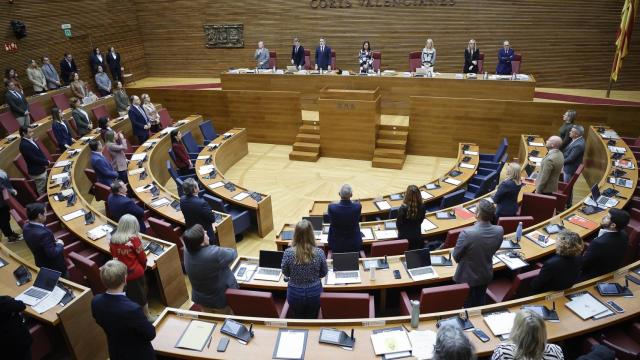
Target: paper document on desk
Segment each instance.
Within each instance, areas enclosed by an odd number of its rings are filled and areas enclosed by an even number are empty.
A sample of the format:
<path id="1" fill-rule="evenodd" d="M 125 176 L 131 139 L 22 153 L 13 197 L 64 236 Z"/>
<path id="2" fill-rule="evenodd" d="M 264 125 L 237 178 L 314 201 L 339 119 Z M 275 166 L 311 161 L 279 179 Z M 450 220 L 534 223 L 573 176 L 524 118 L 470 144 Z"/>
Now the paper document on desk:
<path id="1" fill-rule="evenodd" d="M 212 338 L 216 323 L 192 319 L 187 327 L 182 334 L 175 346 L 176 348 L 180 348 L 198 351 L 202 351 L 209 342 L 210 338 Z"/>
<path id="2" fill-rule="evenodd" d="M 543 147 L 544 145 L 543 143 L 535 142 L 528 142 L 529 146 L 536 147 Z"/>
<path id="3" fill-rule="evenodd" d="M 605 130 L 605 132 L 601 134 L 604 139 L 618 139 L 620 138 L 616 131 L 614 130 L 608 129 L 610 130 Z"/>
<path id="4" fill-rule="evenodd" d="M 626 150 L 624 147 L 613 146 L 609 145 L 608 148 L 612 153 L 616 153 L 623 154 L 627 151 Z"/>
<path id="5" fill-rule="evenodd" d="M 459 166 L 462 168 L 473 169 L 475 169 L 475 165 L 473 164 L 466 163 L 462 162 Z"/>
<path id="6" fill-rule="evenodd" d="M 488 314 L 483 317 L 485 322 L 494 335 L 497 336 L 508 334 L 510 333 L 515 319 L 516 313 L 512 312 L 502 312 L 500 313 Z"/>
<path id="7" fill-rule="evenodd" d="M 32 306 L 32 309 L 40 314 L 41 314 L 52 308 L 57 305 L 60 301 L 65 296 L 66 292 L 59 287 L 55 286 L 52 292 L 36 305 Z"/>
<path id="8" fill-rule="evenodd" d="M 249 197 L 250 194 L 246 192 L 243 192 L 239 193 L 234 196 L 233 197 L 234 200 L 241 201 L 248 197 Z"/>
<path id="9" fill-rule="evenodd" d="M 150 190 L 151 188 L 150 184 L 146 185 L 145 185 L 137 187 L 134 189 L 136 193 L 144 192 Z"/>
<path id="10" fill-rule="evenodd" d="M 214 171 L 214 166 L 212 165 L 206 165 L 199 167 L 198 171 L 200 175 L 204 175 L 209 174 L 213 169 Z"/>
<path id="11" fill-rule="evenodd" d="M 519 257 L 513 257 L 513 258 L 504 253 L 496 255 L 496 256 L 499 260 L 512 270 L 515 270 L 528 266 L 528 263 L 523 260 Z"/>
<path id="12" fill-rule="evenodd" d="M 603 313 L 609 312 L 611 311 L 589 293 L 585 293 L 585 294 L 574 297 L 568 302 L 564 305 L 571 310 L 583 320 L 585 320 Z"/>
<path id="13" fill-rule="evenodd" d="M 85 213 L 83 209 L 79 209 L 62 217 L 64 221 L 69 221 L 84 215 Z"/>
<path id="14" fill-rule="evenodd" d="M 112 231 L 114 229 L 109 225 L 100 225 L 88 231 L 87 232 L 88 237 L 92 240 L 96 240 L 105 236 L 106 236 L 107 233 Z"/>
<path id="15" fill-rule="evenodd" d="M 210 188 L 213 189 L 220 187 L 223 187 L 225 185 L 224 182 L 220 181 L 213 183 L 207 186 Z"/>
<path id="16" fill-rule="evenodd" d="M 176 129 L 178 128 L 171 126 L 166 128 L 161 131 L 162 134 L 167 134 Z"/>
<path id="17" fill-rule="evenodd" d="M 146 157 L 146 153 L 136 153 L 131 157 L 131 161 L 138 161 L 144 159 Z"/>
<path id="18" fill-rule="evenodd" d="M 529 156 L 528 159 L 531 162 L 537 164 L 535 165 L 539 165 L 543 159 L 544 158 L 539 157 Z"/>
<path id="19" fill-rule="evenodd" d="M 464 155 L 472 155 L 474 156 L 479 155 L 479 152 L 475 151 L 465 150 L 464 153 Z"/>
<path id="20" fill-rule="evenodd" d="M 434 354 L 434 347 L 436 340 L 436 332 L 429 330 L 423 331 L 410 331 L 408 335 L 412 348 L 412 356 L 413 356 L 420 360 L 427 359 L 432 359 Z"/>
<path id="21" fill-rule="evenodd" d="M 379 208 L 378 209 L 382 211 L 387 210 L 391 208 L 391 205 L 385 200 L 381 200 L 383 201 L 375 201 L 375 205 Z"/>
<path id="22" fill-rule="evenodd" d="M 145 171 L 145 169 L 143 168 L 136 168 L 138 169 L 130 170 L 128 173 L 128 175 L 135 176 L 133 175 L 137 175 Z"/>
<path id="23" fill-rule="evenodd" d="M 280 329 L 279 331 L 277 344 L 273 354 L 273 359 L 303 359 L 306 346 L 307 334 L 307 330 L 298 330 Z"/>
<path id="24" fill-rule="evenodd" d="M 375 231 L 375 236 L 378 240 L 393 239 L 397 238 L 398 235 L 397 230 L 379 230 Z"/>
<path id="25" fill-rule="evenodd" d="M 424 234 L 433 229 L 437 228 L 437 226 L 427 219 L 426 218 L 422 220 L 421 227 L 421 233 Z"/>
<path id="26" fill-rule="evenodd" d="M 608 180 L 608 181 L 610 184 L 614 184 L 618 186 L 622 186 L 626 188 L 632 188 L 633 184 L 633 181 L 629 179 L 609 177 Z"/>
<path id="27" fill-rule="evenodd" d="M 197 160 L 206 160 L 211 156 L 207 155 L 199 155 L 197 158 Z"/>
<path id="28" fill-rule="evenodd" d="M 155 208 L 163 206 L 171 203 L 172 202 L 168 199 L 164 197 L 161 198 L 152 202 L 151 203 L 150 205 Z"/>
<path id="29" fill-rule="evenodd" d="M 371 335 L 371 339 L 374 349 L 375 354 L 378 356 L 380 355 L 411 351 L 412 345 L 406 332 L 401 328 L 397 330 L 387 331 L 382 331 Z"/>
<path id="30" fill-rule="evenodd" d="M 451 184 L 455 186 L 459 185 L 463 182 L 462 181 L 448 177 L 448 178 L 445 179 L 444 182 Z"/>
<path id="31" fill-rule="evenodd" d="M 362 235 L 363 240 L 374 240 L 374 237 L 373 232 L 371 228 L 361 228 L 360 230 L 363 236 Z"/>
<path id="32" fill-rule="evenodd" d="M 429 193 L 423 190 L 420 191 L 422 199 L 425 200 L 432 198 L 434 198 L 432 197 L 434 196 Z"/>
<path id="33" fill-rule="evenodd" d="M 53 167 L 56 168 L 60 167 L 64 167 L 71 164 L 71 161 L 69 160 L 62 160 L 64 161 L 59 161 L 55 163 Z"/>
<path id="34" fill-rule="evenodd" d="M 632 161 L 628 160 L 620 159 L 621 160 L 616 160 L 614 164 L 615 164 L 616 167 L 618 167 L 626 169 L 634 169 L 634 165 Z"/>
<path id="35" fill-rule="evenodd" d="M 51 177 L 52 179 L 57 181 L 66 179 L 67 178 L 69 178 L 69 173 L 67 172 L 63 172 L 61 173 L 52 175 Z M 62 182 L 64 181 L 60 181 Z"/>

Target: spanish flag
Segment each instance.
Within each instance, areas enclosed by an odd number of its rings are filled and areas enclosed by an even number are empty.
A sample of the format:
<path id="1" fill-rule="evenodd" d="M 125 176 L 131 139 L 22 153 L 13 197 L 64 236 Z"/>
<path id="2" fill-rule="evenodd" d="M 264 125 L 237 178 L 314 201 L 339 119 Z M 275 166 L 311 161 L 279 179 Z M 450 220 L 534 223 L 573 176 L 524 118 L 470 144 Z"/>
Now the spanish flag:
<path id="1" fill-rule="evenodd" d="M 616 40 L 616 51 L 612 68 L 611 77 L 612 81 L 617 81 L 618 75 L 622 65 L 622 60 L 627 56 L 629 49 L 629 44 L 635 18 L 637 13 L 640 0 L 625 0 L 625 2 L 621 12 L 621 21 Z"/>

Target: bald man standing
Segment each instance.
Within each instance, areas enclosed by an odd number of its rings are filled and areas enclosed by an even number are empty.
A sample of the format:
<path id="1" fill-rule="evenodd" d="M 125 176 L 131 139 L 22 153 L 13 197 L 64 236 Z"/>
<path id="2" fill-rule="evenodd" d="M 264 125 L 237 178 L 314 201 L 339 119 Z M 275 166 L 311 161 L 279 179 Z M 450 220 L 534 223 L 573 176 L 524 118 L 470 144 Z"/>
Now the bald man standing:
<path id="1" fill-rule="evenodd" d="M 560 175 L 564 165 L 564 158 L 563 153 L 559 150 L 562 144 L 562 139 L 558 136 L 552 136 L 547 140 L 546 145 L 548 152 L 541 162 L 540 172 L 536 180 L 536 193 L 541 194 L 549 195 L 558 190 L 558 184 Z"/>

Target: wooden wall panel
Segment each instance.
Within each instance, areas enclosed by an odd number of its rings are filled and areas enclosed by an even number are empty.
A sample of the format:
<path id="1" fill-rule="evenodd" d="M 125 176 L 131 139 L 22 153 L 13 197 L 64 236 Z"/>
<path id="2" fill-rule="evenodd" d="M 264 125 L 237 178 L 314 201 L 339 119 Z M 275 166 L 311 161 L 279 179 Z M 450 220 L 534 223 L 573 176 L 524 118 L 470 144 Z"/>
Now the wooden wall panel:
<path id="1" fill-rule="evenodd" d="M 455 157 L 458 149 L 451 145 L 463 142 L 473 142 L 479 145 L 483 153 L 495 152 L 499 143 L 500 137 L 506 137 L 510 145 L 509 153 L 511 157 L 516 156 L 521 134 L 534 134 L 546 137 L 556 133 L 562 124 L 562 116 L 567 109 L 575 109 L 577 113 L 577 123 L 584 126 L 586 131 L 590 125 L 603 124 L 610 126 L 623 136 L 639 136 L 640 107 L 568 104 L 545 102 L 536 102 L 427 97 L 411 97 L 411 105 L 410 126 L 407 149 L 408 154 L 419 155 Z"/>
<path id="2" fill-rule="evenodd" d="M 132 0 L 135 4 L 149 71 L 154 76 L 211 76 L 230 67 L 255 66 L 252 56 L 258 40 L 264 40 L 268 49 L 277 51 L 279 68 L 288 65 L 292 37 L 299 36 L 306 48 L 315 49 L 319 36 L 327 36 L 329 45 L 337 51 L 337 67 L 351 69 L 357 68 L 357 52 L 363 40 L 370 40 L 374 48 L 382 51 L 382 66 L 405 71 L 408 67 L 408 52 L 421 50 L 427 37 L 433 38 L 437 49 L 437 70 L 444 72 L 461 71 L 463 50 L 472 36 L 486 55 L 485 69 L 495 70 L 497 51 L 503 39 L 508 39 L 523 56 L 523 72 L 534 73 L 540 87 L 606 88 L 613 57 L 614 43 L 623 0 L 592 1 L 576 0 L 537 0 L 517 1 L 495 0 L 455 0 L 455 6 L 361 7 L 362 0 L 350 0 L 351 8 L 312 9 L 309 0 L 272 0 L 268 1 L 206 0 L 177 1 L 173 0 Z M 245 49 L 207 49 L 202 25 L 210 23 L 244 23 Z M 640 36 L 634 34 L 630 53 L 625 62 L 617 89 L 640 89 Z M 381 4 L 399 2 L 378 0 Z M 636 20 L 636 28 L 640 27 L 640 19 Z M 346 2 L 342 0 L 332 1 L 337 4 Z"/>
<path id="3" fill-rule="evenodd" d="M 13 5 L 5 1 L 0 2 L 0 43 L 14 41 L 18 43 L 19 49 L 16 53 L 8 53 L 1 49 L 0 68 L 4 74 L 5 68 L 12 67 L 18 69 L 20 82 L 31 95 L 32 87 L 26 76 L 27 63 L 31 59 L 39 60 L 44 55 L 48 55 L 59 72 L 59 63 L 66 51 L 73 55 L 83 80 L 93 84 L 88 58 L 92 49 L 98 46 L 105 54 L 109 45 L 113 45 L 120 53 L 127 73 L 132 72 L 139 79 L 148 75 L 144 57 L 144 50 L 140 34 L 134 5 L 130 1 L 116 0 L 78 0 L 74 1 L 58 0 L 16 0 Z M 18 19 L 25 23 L 27 30 L 27 37 L 16 41 L 9 22 L 14 19 Z M 64 37 L 61 24 L 71 24 L 72 37 L 69 41 Z M 0 101 L 4 103 L 4 95 Z"/>

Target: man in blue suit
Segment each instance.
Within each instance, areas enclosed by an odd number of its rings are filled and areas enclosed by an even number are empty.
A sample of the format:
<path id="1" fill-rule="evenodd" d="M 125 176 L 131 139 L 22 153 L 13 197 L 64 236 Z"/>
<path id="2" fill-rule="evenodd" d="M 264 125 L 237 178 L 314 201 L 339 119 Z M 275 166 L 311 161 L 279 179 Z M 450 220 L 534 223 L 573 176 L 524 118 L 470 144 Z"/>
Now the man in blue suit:
<path id="1" fill-rule="evenodd" d="M 135 95 L 132 95 L 130 101 L 131 99 L 131 105 L 128 112 L 128 117 L 131 122 L 134 134 L 138 139 L 139 144 L 144 143 L 149 137 L 150 122 L 148 117 L 141 105 L 141 101 L 139 97 Z"/>
<path id="2" fill-rule="evenodd" d="M 360 203 L 351 201 L 352 193 L 352 189 L 350 185 L 346 184 L 341 187 L 339 195 L 341 199 L 339 203 L 331 203 L 328 208 L 328 213 L 330 220 L 330 227 L 328 237 L 328 244 L 333 253 L 354 252 L 359 252 L 362 247 L 362 236 L 359 225 L 362 207 Z"/>
<path id="3" fill-rule="evenodd" d="M 180 207 L 185 219 L 185 226 L 189 228 L 199 223 L 206 231 L 211 244 L 217 244 L 212 225 L 215 221 L 215 216 L 209 204 L 202 198 L 198 197 L 199 189 L 197 182 L 192 178 L 184 180 L 183 187 L 183 195 L 180 200 Z"/>
<path id="4" fill-rule="evenodd" d="M 24 225 L 23 230 L 23 236 L 27 245 L 33 254 L 36 266 L 40 267 L 44 267 L 61 272 L 63 277 L 67 278 L 67 270 L 64 255 L 64 242 L 59 239 L 55 239 L 53 232 L 43 224 L 46 220 L 45 211 L 45 205 L 41 203 L 32 203 L 27 205 L 26 209 L 29 222 Z"/>
<path id="5" fill-rule="evenodd" d="M 111 189 L 111 193 L 107 200 L 107 206 L 109 218 L 117 223 L 123 215 L 128 214 L 135 216 L 138 220 L 141 233 L 146 233 L 146 227 L 144 219 L 144 209 L 137 205 L 134 200 L 127 196 L 127 186 L 120 180 L 116 180 L 110 185 Z"/>
<path id="6" fill-rule="evenodd" d="M 511 62 L 513 61 L 515 53 L 513 49 L 510 46 L 509 41 L 504 41 L 503 48 L 499 50 L 498 57 L 498 62 L 496 72 L 499 75 L 512 75 L 512 66 Z"/>
<path id="7" fill-rule="evenodd" d="M 316 49 L 315 56 L 316 70 L 320 69 L 323 70 L 328 70 L 331 66 L 331 47 L 326 46 L 326 42 L 324 38 L 320 38 L 319 45 Z"/>
<path id="8" fill-rule="evenodd" d="M 89 142 L 89 146 L 92 152 L 91 155 L 90 162 L 93 169 L 95 171 L 97 182 L 110 187 L 112 183 L 118 178 L 118 174 L 111 165 L 106 159 L 102 153 L 102 144 L 99 140 L 93 139 Z"/>
<path id="9" fill-rule="evenodd" d="M 111 360 L 125 360 L 130 359 L 147 360 L 156 358 L 151 342 L 156 336 L 155 329 L 144 314 L 142 307 L 127 297 L 124 290 L 126 284 L 127 268 L 125 264 L 117 260 L 110 260 L 100 268 L 100 277 L 106 288 L 106 292 L 95 296 L 92 300 L 91 308 L 92 314 L 96 322 L 103 330 L 107 337 L 109 356 Z"/>
<path id="10" fill-rule="evenodd" d="M 25 161 L 27 166 L 27 171 L 29 176 L 35 183 L 38 195 L 46 194 L 47 170 L 49 163 L 47 158 L 37 143 L 33 136 L 33 129 L 29 127 L 24 126 L 19 129 L 19 133 L 21 137 L 21 141 L 19 146 L 19 150 Z"/>
<path id="11" fill-rule="evenodd" d="M 585 147 L 585 141 L 583 137 L 584 127 L 580 125 L 574 125 L 569 132 L 569 137 L 572 141 L 563 149 L 564 162 L 563 171 L 563 180 L 566 184 L 576 172 L 578 167 L 582 164 Z M 572 191 L 569 195 L 567 203 L 568 207 L 572 206 Z"/>

